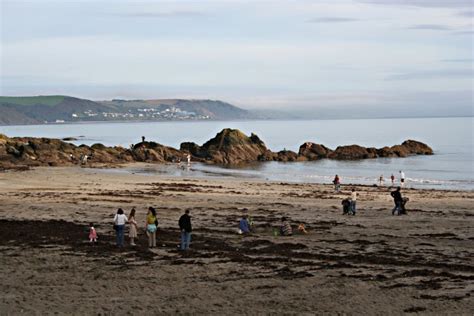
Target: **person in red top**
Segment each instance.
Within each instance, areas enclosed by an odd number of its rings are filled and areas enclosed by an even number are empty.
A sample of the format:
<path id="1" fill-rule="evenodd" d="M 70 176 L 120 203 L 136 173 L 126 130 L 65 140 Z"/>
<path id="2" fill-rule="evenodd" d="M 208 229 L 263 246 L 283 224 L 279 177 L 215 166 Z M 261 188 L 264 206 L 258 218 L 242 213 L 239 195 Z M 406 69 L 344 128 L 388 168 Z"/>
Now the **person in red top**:
<path id="1" fill-rule="evenodd" d="M 392 174 L 390 178 L 391 178 L 391 182 L 392 186 L 394 186 L 395 180 L 395 176 Z"/>
<path id="2" fill-rule="evenodd" d="M 333 182 L 334 186 L 335 184 L 335 188 L 336 192 L 339 192 L 340 190 L 340 179 L 338 175 L 336 174 L 334 179 Z"/>

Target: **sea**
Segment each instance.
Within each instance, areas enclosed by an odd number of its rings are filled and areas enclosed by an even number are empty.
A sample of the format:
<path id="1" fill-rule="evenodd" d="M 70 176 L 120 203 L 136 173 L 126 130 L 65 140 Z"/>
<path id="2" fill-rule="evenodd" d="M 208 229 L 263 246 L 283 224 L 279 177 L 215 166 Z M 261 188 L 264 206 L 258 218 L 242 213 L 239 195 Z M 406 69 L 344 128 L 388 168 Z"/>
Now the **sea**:
<path id="1" fill-rule="evenodd" d="M 319 161 L 282 163 L 278 162 L 262 162 L 236 167 L 192 163 L 190 168 L 165 165 L 153 165 L 142 167 L 129 167 L 109 172 L 139 173 L 151 175 L 166 174 L 172 177 L 202 177 L 206 178 L 225 177 L 256 179 L 271 181 L 309 183 L 331 183 L 336 173 L 341 179 L 342 184 L 358 184 L 377 185 L 381 174 L 384 179 L 384 185 L 390 185 L 390 175 L 395 175 L 398 183 L 400 169 L 404 172 L 407 180 L 406 187 L 417 188 L 474 191 L 473 135 L 474 131 L 474 117 L 458 117 L 454 118 L 412 118 L 378 119 L 314 120 L 275 120 L 229 121 L 131 122 L 113 122 L 8 126 L 0 126 L 0 132 L 10 137 L 21 136 L 57 138 L 76 137 L 75 145 L 101 143 L 105 145 L 127 147 L 141 141 L 141 137 L 145 136 L 147 140 L 178 148 L 181 142 L 189 141 L 202 144 L 214 136 L 224 128 L 236 128 L 249 135 L 254 132 L 263 140 L 269 149 L 276 151 L 285 149 L 298 151 L 300 145 L 307 141 L 323 144 L 333 149 L 338 146 L 356 144 L 368 147 L 381 147 L 399 144 L 408 139 L 418 140 L 427 144 L 433 148 L 434 156 L 415 156 L 404 158 L 382 158 L 353 161 L 340 161 L 324 159 Z"/>

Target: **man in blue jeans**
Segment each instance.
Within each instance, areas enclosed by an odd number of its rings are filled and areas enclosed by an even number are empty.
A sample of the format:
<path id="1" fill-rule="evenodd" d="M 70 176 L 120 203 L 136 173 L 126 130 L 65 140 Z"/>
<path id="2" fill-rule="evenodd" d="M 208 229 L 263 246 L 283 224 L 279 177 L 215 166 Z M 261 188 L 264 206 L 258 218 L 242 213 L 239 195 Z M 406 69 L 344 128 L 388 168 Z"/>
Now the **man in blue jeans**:
<path id="1" fill-rule="evenodd" d="M 179 221 L 179 225 L 181 233 L 181 245 L 180 249 L 183 250 L 189 250 L 189 246 L 191 241 L 191 235 L 192 231 L 191 218 L 189 215 L 189 210 L 186 210 L 184 214 L 180 217 Z"/>

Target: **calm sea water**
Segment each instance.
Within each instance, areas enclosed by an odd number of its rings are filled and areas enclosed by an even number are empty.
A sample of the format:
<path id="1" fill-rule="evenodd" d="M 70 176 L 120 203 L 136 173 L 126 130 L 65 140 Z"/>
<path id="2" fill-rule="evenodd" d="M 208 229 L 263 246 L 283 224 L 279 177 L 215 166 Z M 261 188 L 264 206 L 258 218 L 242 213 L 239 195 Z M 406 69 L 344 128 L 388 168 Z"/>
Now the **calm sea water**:
<path id="1" fill-rule="evenodd" d="M 9 136 L 26 136 L 59 138 L 68 137 L 76 137 L 80 139 L 75 144 L 85 144 L 102 143 L 106 145 L 120 145 L 126 147 L 141 140 L 141 136 L 160 143 L 178 148 L 181 142 L 190 141 L 202 144 L 226 127 L 237 128 L 248 134 L 254 132 L 274 151 L 289 149 L 297 151 L 300 145 L 306 141 L 321 143 L 333 149 L 340 145 L 356 144 L 377 147 L 398 144 L 407 139 L 415 139 L 426 143 L 434 149 L 436 155 L 401 158 L 385 158 L 356 161 L 343 161 L 323 160 L 312 162 L 284 163 L 271 162 L 254 164 L 238 168 L 230 168 L 200 164 L 194 164 L 188 171 L 166 166 L 152 166 L 139 170 L 123 170 L 123 172 L 144 172 L 151 175 L 157 172 L 165 172 L 171 175 L 207 177 L 220 176 L 248 177 L 282 181 L 329 183 L 337 172 L 344 183 L 375 184 L 380 175 L 385 176 L 387 185 L 392 172 L 398 179 L 398 170 L 404 170 L 409 187 L 474 190 L 473 133 L 474 117 L 463 118 L 372 119 L 360 120 L 265 121 L 194 122 L 99 123 L 25 126 L 0 126 L 0 132 Z"/>

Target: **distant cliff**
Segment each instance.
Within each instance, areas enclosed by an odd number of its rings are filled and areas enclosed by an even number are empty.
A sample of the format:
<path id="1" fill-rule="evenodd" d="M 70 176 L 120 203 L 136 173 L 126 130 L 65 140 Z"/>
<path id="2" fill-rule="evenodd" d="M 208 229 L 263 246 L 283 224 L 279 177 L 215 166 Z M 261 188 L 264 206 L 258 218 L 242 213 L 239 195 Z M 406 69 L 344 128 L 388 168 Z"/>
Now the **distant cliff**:
<path id="1" fill-rule="evenodd" d="M 247 119 L 255 118 L 253 114 L 245 110 L 221 101 L 207 100 L 166 99 L 146 100 L 126 100 L 94 101 L 66 96 L 6 97 L 1 96 L 0 101 L 0 125 L 29 124 L 60 123 L 94 121 L 161 121 L 184 120 L 224 120 Z"/>

